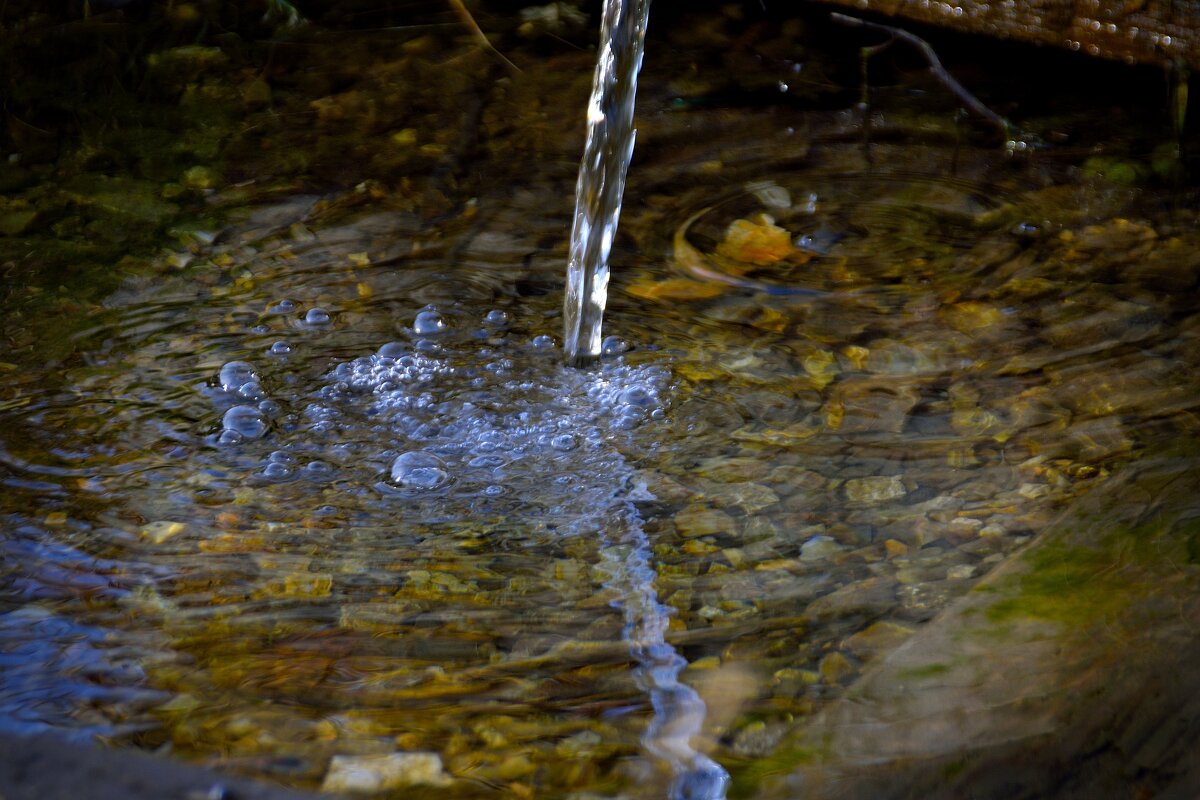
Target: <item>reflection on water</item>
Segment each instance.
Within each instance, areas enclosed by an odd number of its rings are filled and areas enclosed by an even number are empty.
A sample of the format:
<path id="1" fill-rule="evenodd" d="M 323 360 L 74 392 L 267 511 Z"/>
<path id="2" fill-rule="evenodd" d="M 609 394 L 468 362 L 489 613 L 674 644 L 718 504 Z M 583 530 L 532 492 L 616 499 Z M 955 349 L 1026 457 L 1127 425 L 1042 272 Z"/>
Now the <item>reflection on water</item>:
<path id="1" fill-rule="evenodd" d="M 863 161 L 851 112 L 694 110 L 648 117 L 623 229 L 606 356 L 590 371 L 564 369 L 556 348 L 570 177 L 558 163 L 536 163 L 522 185 L 482 193 L 455 215 L 414 210 L 408 186 L 261 202 L 194 254 L 188 267 L 115 293 L 76 336 L 72 358 L 47 370 L 25 367 L 4 390 L 0 549 L 0 699 L 8 728 L 89 732 L 307 786 L 332 788 L 383 763 L 404 796 L 717 797 L 774 758 L 783 739 L 1039 532 L 1065 505 L 1167 438 L 1195 434 L 1195 230 L 1160 197 L 1080 177 L 1067 153 L 1015 161 L 990 149 L 953 148 L 896 125 Z"/>

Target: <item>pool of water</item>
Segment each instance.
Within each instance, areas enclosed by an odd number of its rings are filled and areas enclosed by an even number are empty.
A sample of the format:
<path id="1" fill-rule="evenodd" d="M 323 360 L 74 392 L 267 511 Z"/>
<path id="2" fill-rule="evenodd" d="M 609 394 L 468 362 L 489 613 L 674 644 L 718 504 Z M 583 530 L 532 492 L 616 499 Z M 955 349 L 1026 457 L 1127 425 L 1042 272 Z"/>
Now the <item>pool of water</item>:
<path id="1" fill-rule="evenodd" d="M 13 363 L 1 402 L 0 726 L 19 733 L 47 729 L 155 749 L 306 787 L 403 787 L 404 796 L 646 797 L 723 795 L 727 770 L 738 794 L 755 794 L 745 775 L 870 668 L 1036 537 L 1063 510 L 1166 442 L 1195 434 L 1196 230 L 1186 188 L 1112 181 L 1071 146 L 1016 153 L 978 133 L 957 135 L 911 95 L 895 89 L 863 148 L 860 113 L 794 100 L 738 105 L 710 92 L 681 93 L 689 69 L 678 55 L 655 67 L 652 41 L 641 130 L 613 264 L 604 358 L 584 371 L 561 365 L 561 294 L 578 130 L 530 112 L 496 134 L 554 157 L 529 160 L 521 180 L 463 193 L 451 211 L 400 180 L 319 193 L 295 189 L 227 209 L 225 224 L 157 260 L 153 278 L 132 279 L 71 327 L 67 358 Z M 537 94 L 580 99 L 583 76 L 513 77 L 480 90 L 488 117 Z M 513 155 L 487 138 L 471 152 L 485 174 Z M 761 55 L 749 75 L 781 80 L 800 71 Z"/>

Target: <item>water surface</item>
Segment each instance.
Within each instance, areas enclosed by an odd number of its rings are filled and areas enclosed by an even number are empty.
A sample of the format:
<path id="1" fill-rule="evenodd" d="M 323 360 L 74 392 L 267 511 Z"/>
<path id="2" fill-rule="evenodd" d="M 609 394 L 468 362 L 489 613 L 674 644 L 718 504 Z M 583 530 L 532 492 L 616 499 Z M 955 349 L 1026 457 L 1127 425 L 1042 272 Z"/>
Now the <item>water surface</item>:
<path id="1" fill-rule="evenodd" d="M 858 112 L 799 101 L 748 103 L 690 85 L 684 56 L 651 71 L 614 270 L 605 355 L 587 371 L 562 366 L 560 298 L 577 136 L 533 113 L 512 130 L 512 149 L 544 147 L 558 158 L 528 162 L 522 179 L 476 192 L 449 211 L 423 181 L 258 196 L 186 252 L 164 255 L 154 280 L 131 280 L 73 329 L 67 358 L 14 365 L 2 402 L 3 553 L 0 700 L 6 729 L 96 735 L 307 787 L 333 786 L 330 775 L 401 753 L 435 754 L 441 768 L 405 778 L 404 796 L 661 797 L 718 789 L 749 797 L 785 738 L 1022 547 L 1062 511 L 1165 442 L 1195 434 L 1195 217 L 1175 204 L 1187 190 L 1114 182 L 1068 146 L 1024 156 L 952 132 L 916 93 L 893 92 L 864 154 Z M 542 75 L 485 96 L 489 120 L 535 90 L 580 100 L 585 81 Z M 739 80 L 798 80 L 766 41 Z M 478 170 L 503 172 L 504 150 L 476 153 Z"/>

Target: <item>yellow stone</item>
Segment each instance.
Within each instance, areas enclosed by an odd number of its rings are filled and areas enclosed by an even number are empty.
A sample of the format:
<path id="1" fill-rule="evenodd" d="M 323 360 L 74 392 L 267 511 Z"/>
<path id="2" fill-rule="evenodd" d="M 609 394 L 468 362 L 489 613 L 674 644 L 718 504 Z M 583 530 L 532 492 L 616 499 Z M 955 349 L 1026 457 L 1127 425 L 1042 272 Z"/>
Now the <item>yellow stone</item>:
<path id="1" fill-rule="evenodd" d="M 836 358 L 833 353 L 827 351 L 819 350 L 805 356 L 802 360 L 802 365 L 805 371 L 810 377 L 816 389 L 820 390 L 833 381 L 838 372 Z"/>
<path id="2" fill-rule="evenodd" d="M 288 596 L 297 597 L 325 597 L 331 595 L 332 583 L 332 575 L 319 573 L 301 573 L 286 575 L 283 582 L 283 593 Z"/>
<path id="3" fill-rule="evenodd" d="M 870 351 L 866 348 L 855 345 L 850 345 L 842 349 L 842 354 L 850 361 L 856 370 L 864 370 Z"/>
<path id="4" fill-rule="evenodd" d="M 908 545 L 895 539 L 887 539 L 884 543 L 884 547 L 888 559 L 905 556 L 908 554 Z"/>
<path id="5" fill-rule="evenodd" d="M 406 128 L 394 132 L 390 137 L 393 144 L 403 147 L 408 147 L 416 144 L 418 140 L 418 131 L 414 128 Z"/>
<path id="6" fill-rule="evenodd" d="M 725 291 L 725 287 L 716 283 L 704 283 L 680 277 L 674 277 L 659 281 L 643 280 L 630 285 L 627 290 L 629 294 L 643 299 L 658 300 L 662 299 L 677 300 L 698 300 L 709 299 L 719 296 Z"/>
<path id="7" fill-rule="evenodd" d="M 142 534 L 143 538 L 156 544 L 162 544 L 186 530 L 186 526 L 184 523 L 175 521 L 160 521 L 147 524 L 143 529 Z"/>
<path id="8" fill-rule="evenodd" d="M 706 555 L 718 550 L 718 547 L 697 539 L 690 539 L 684 543 L 681 549 L 686 553 L 690 555 Z"/>
<path id="9" fill-rule="evenodd" d="M 855 672 L 855 668 L 845 656 L 839 652 L 835 651 L 825 656 L 820 663 L 818 669 L 824 681 L 830 684 L 839 684 Z"/>

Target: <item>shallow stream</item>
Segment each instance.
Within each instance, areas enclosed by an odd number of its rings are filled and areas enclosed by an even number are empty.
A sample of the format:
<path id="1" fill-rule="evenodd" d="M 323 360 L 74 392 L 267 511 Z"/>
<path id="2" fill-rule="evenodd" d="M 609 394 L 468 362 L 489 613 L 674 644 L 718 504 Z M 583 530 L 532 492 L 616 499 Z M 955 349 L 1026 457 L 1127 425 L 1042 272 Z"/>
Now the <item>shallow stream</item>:
<path id="1" fill-rule="evenodd" d="M 1140 458 L 1197 431 L 1197 232 L 1192 192 L 1149 175 L 1133 186 L 1120 178 L 1151 157 L 1135 148 L 1108 162 L 1066 143 L 1037 150 L 954 129 L 951 112 L 927 106 L 937 86 L 905 71 L 883 95 L 864 151 L 860 112 L 817 93 L 811 103 L 783 84 L 817 69 L 818 56 L 781 60 L 778 39 L 714 11 L 708 25 L 741 33 L 728 58 L 785 100 L 703 86 L 719 68 L 686 50 L 659 59 L 650 42 L 638 139 L 612 275 L 604 357 L 586 371 L 561 365 L 561 293 L 579 128 L 552 106 L 500 123 L 504 110 L 543 92 L 576 115 L 587 75 L 510 76 L 477 89 L 492 137 L 465 153 L 485 173 L 505 158 L 529 158 L 521 180 L 481 189 L 448 212 L 399 180 L 317 193 L 306 187 L 223 207 L 226 222 L 155 260 L 154 278 L 133 278 L 70 327 L 66 358 L 13 360 L 0 401 L 0 664 L 0 723 L 9 731 L 53 730 L 151 748 L 308 788 L 369 786 L 404 797 L 719 797 L 728 770 L 734 796 L 756 796 L 756 777 L 786 736 L 1023 546 L 1064 509 Z M 1029 120 L 1055 130 L 1089 130 L 1093 116 Z"/>

